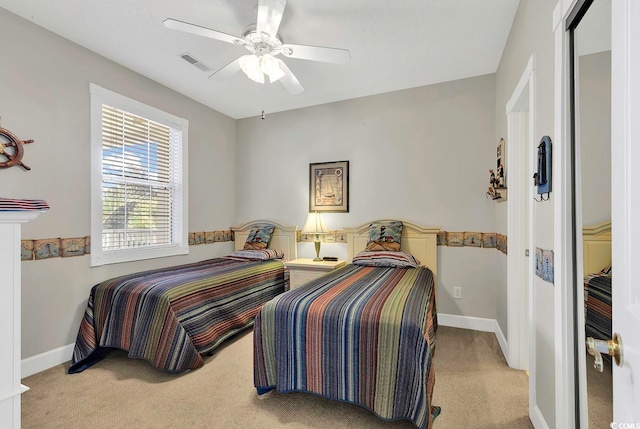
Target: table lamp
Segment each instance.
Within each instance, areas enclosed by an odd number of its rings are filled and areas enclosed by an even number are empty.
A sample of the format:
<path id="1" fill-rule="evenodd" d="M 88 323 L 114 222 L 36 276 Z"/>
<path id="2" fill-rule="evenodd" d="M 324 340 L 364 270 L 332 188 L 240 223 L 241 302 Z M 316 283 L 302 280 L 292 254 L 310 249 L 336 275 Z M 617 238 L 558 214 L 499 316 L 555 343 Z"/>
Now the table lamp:
<path id="1" fill-rule="evenodd" d="M 321 243 L 320 240 L 320 235 L 328 234 L 328 231 L 321 214 L 317 212 L 313 212 L 309 214 L 305 224 L 301 232 L 305 234 L 314 234 L 315 238 L 314 243 L 315 243 L 316 257 L 313 261 L 322 261 L 319 255 Z"/>

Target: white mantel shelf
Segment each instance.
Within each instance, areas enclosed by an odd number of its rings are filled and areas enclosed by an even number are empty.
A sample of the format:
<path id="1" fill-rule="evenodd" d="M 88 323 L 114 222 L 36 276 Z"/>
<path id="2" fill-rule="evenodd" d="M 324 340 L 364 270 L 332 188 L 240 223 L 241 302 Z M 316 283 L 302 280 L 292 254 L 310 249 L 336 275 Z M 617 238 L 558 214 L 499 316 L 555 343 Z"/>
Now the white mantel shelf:
<path id="1" fill-rule="evenodd" d="M 22 210 L 20 211 L 0 211 L 0 271 L 2 278 L 0 285 L 0 342 L 3 346 L 0 350 L 0 406 L 0 420 L 2 428 L 20 429 L 20 395 L 29 388 L 21 384 L 21 224 L 31 221 L 44 212 L 44 210 Z"/>
<path id="2" fill-rule="evenodd" d="M 21 223 L 25 223 L 36 218 L 45 211 L 39 210 L 22 210 L 20 211 L 0 211 L 0 223 L 6 224 L 8 223 L 12 224 Z"/>

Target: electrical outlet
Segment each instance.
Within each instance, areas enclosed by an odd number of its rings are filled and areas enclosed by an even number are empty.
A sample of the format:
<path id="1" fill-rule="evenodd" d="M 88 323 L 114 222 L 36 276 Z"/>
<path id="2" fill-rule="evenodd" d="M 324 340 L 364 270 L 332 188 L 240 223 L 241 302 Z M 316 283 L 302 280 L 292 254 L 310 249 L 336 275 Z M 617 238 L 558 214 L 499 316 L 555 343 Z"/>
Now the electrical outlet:
<path id="1" fill-rule="evenodd" d="M 453 295 L 454 299 L 462 299 L 462 292 L 461 287 L 454 287 L 453 290 Z"/>

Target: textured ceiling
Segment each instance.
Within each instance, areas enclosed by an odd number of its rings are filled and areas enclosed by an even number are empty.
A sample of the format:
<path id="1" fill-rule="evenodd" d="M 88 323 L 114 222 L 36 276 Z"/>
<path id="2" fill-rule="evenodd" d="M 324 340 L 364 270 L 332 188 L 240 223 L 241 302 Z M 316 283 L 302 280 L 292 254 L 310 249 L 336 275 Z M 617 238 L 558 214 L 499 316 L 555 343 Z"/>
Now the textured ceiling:
<path id="1" fill-rule="evenodd" d="M 300 94 L 290 96 L 279 82 L 262 85 L 249 80 L 241 72 L 222 81 L 208 78 L 212 73 L 247 52 L 244 48 L 208 38 L 164 28 L 163 20 L 172 18 L 223 32 L 235 36 L 241 36 L 248 25 L 255 24 L 257 0 L 85 0 L 0 0 L 1 7 L 235 119 L 259 115 L 261 111 L 277 112 L 496 72 L 520 0 L 405 0 L 396 2 L 377 0 L 288 0 L 279 31 L 284 43 L 324 46 L 348 49 L 352 57 L 346 65 L 339 65 L 285 58 L 285 62 L 306 89 Z M 186 52 L 209 67 L 213 71 L 202 71 L 180 58 Z"/>

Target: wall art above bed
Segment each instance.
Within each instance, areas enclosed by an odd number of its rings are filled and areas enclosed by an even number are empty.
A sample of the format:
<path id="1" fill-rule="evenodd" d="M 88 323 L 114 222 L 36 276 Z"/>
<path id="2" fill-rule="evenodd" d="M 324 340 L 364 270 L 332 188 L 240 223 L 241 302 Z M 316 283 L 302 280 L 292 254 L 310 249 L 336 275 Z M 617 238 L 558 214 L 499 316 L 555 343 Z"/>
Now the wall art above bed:
<path id="1" fill-rule="evenodd" d="M 314 163 L 310 164 L 310 190 L 309 201 L 310 205 L 309 212 L 349 212 L 349 161 L 339 161 L 337 162 Z"/>

